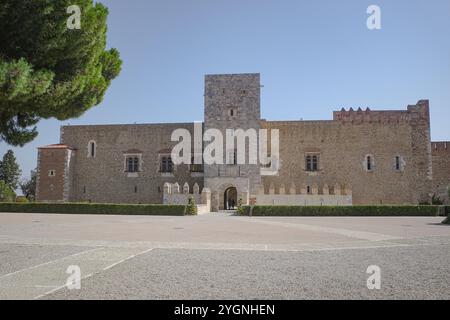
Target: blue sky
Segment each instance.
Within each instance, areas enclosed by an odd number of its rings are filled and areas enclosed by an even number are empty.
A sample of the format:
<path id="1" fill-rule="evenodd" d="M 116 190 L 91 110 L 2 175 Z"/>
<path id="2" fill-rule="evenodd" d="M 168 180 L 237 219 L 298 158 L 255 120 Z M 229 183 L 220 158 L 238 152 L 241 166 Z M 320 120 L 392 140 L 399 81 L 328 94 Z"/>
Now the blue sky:
<path id="1" fill-rule="evenodd" d="M 108 46 L 118 48 L 124 61 L 122 73 L 111 85 L 102 104 L 92 109 L 80 118 L 62 122 L 51 120 L 42 121 L 38 126 L 40 134 L 36 140 L 22 148 L 14 148 L 25 177 L 36 166 L 37 146 L 59 142 L 59 126 L 65 124 L 80 124 L 186 122 L 203 120 L 203 82 L 205 74 L 260 72 L 262 81 L 262 117 L 270 120 L 297 119 L 331 119 L 333 111 L 345 107 L 369 107 L 373 109 L 403 109 L 421 99 L 430 99 L 432 132 L 432 140 L 450 140 L 450 4 L 449 0 L 418 1 L 404 0 L 386 1 L 344 0 L 340 1 L 258 0 L 102 0 L 109 9 Z M 366 26 L 367 8 L 371 3 L 381 7 L 382 29 L 369 31 Z M 9 147 L 0 143 L 0 156 Z"/>

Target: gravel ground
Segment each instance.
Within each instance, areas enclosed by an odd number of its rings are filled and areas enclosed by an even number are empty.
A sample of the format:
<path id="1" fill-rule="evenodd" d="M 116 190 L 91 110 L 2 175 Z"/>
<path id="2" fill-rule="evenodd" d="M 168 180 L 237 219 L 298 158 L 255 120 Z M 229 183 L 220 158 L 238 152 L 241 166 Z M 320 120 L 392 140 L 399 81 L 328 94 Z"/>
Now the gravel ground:
<path id="1" fill-rule="evenodd" d="M 70 290 L 64 289 L 45 297 L 45 299 L 450 299 L 450 281 L 447 275 L 450 262 L 450 246 L 447 244 L 409 247 L 303 252 L 277 252 L 251 251 L 155 249 L 130 261 L 83 281 L 81 290 Z M 368 290 L 366 283 L 368 276 L 365 271 L 369 265 L 378 265 L 381 269 L 381 290 Z"/>
<path id="2" fill-rule="evenodd" d="M 0 214 L 0 299 L 248 299 L 450 299 L 450 281 L 447 276 L 450 263 L 450 226 L 442 225 L 440 217 L 318 217 L 262 218 L 236 217 L 224 213 L 193 217 L 173 217 L 85 215 Z M 381 267 L 381 290 L 367 289 L 367 268 L 372 265 Z M 67 290 L 68 269 L 74 266 L 81 268 L 81 290 Z"/>
<path id="3" fill-rule="evenodd" d="M 20 244 L 0 243 L 0 277 L 18 270 L 25 269 L 51 261 L 65 257 L 69 255 L 75 254 L 88 249 L 87 247 L 51 245 L 30 245 Z"/>

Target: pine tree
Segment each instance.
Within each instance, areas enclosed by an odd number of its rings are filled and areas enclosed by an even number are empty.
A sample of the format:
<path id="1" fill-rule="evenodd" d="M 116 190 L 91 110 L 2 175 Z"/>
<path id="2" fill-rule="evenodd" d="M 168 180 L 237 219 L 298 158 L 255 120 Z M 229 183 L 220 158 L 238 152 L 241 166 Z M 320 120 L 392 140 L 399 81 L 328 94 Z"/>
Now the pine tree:
<path id="1" fill-rule="evenodd" d="M 11 145 L 20 146 L 31 141 L 37 136 L 36 125 L 40 119 L 54 118 L 64 120 L 80 116 L 86 111 L 101 102 L 111 82 L 120 72 L 122 62 L 116 49 L 106 50 L 106 38 L 108 10 L 103 4 L 88 0 L 0 0 L 0 139 Z M 69 29 L 68 24 L 72 15 L 67 13 L 68 8 L 77 5 L 81 12 L 79 29 Z"/>
<path id="2" fill-rule="evenodd" d="M 5 182 L 6 185 L 13 190 L 16 190 L 19 184 L 19 180 L 21 173 L 20 167 L 16 161 L 16 158 L 12 150 L 8 150 L 4 156 L 2 161 L 0 161 L 0 180 Z"/>

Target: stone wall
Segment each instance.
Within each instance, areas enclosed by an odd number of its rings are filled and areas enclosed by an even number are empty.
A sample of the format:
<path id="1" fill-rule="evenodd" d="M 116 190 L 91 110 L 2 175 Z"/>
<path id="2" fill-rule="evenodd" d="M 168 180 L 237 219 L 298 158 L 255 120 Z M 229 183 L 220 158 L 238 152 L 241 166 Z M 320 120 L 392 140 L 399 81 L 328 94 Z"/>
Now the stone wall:
<path id="1" fill-rule="evenodd" d="M 347 206 L 352 205 L 352 195 L 289 195 L 265 195 L 260 194 L 256 196 L 256 205 L 285 205 L 308 206 Z"/>
<path id="2" fill-rule="evenodd" d="M 70 147 L 63 145 L 53 145 L 49 146 L 38 148 L 38 154 L 36 197 L 36 201 L 67 201 L 70 191 L 70 180 L 72 172 L 70 163 L 73 158 L 74 153 Z"/>
<path id="3" fill-rule="evenodd" d="M 159 204 L 163 202 L 163 183 L 180 181 L 187 182 L 192 188 L 196 182 L 203 189 L 203 173 L 190 172 L 189 166 L 184 164 L 175 166 L 173 174 L 160 172 L 160 154 L 171 154 L 172 147 L 177 143 L 170 141 L 172 132 L 176 129 L 183 128 L 192 132 L 194 125 L 185 123 L 170 124 L 103 125 L 85 126 L 62 126 L 61 142 L 69 145 L 76 150 L 76 155 L 72 161 L 75 169 L 71 181 L 70 201 L 110 203 L 152 203 Z M 135 154 L 140 152 L 142 161 L 141 166 L 141 171 L 135 174 L 128 174 L 125 170 L 125 155 L 130 153 Z M 95 157 L 89 156 L 88 144 L 93 140 L 96 144 Z"/>
<path id="4" fill-rule="evenodd" d="M 273 183 L 277 194 L 281 185 L 289 186 L 294 183 L 299 193 L 301 187 L 317 185 L 319 191 L 326 184 L 331 186 L 337 183 L 348 187 L 353 190 L 353 204 L 397 204 L 418 203 L 431 191 L 428 148 L 429 144 L 428 107 L 421 103 L 404 111 L 373 112 L 369 110 L 347 111 L 334 112 L 334 121 L 262 121 L 263 128 L 280 130 L 280 171 L 278 176 L 261 178 L 266 192 Z M 305 166 L 305 154 L 313 152 L 320 154 L 319 170 L 315 172 L 307 172 Z M 374 165 L 373 171 L 368 171 L 365 167 L 365 157 L 372 154 Z M 401 157 L 402 170 L 395 170 L 395 156 Z M 419 134 L 416 130 L 422 130 Z"/>
<path id="5" fill-rule="evenodd" d="M 176 129 L 187 129 L 194 137 L 194 123 L 73 126 L 62 126 L 61 131 L 61 142 L 66 148 L 40 148 L 38 158 L 38 199 L 52 201 L 68 201 L 118 203 L 164 203 L 164 184 L 186 183 L 191 191 L 196 184 L 200 190 L 208 187 L 211 191 L 211 203 L 213 211 L 224 208 L 224 192 L 231 187 L 236 188 L 238 198 L 246 204 L 258 201 L 258 195 L 270 195 L 274 200 L 276 195 L 322 195 L 336 196 L 347 195 L 344 190 L 352 190 L 352 204 L 415 204 L 430 200 L 433 193 L 445 198 L 445 189 L 450 180 L 449 152 L 444 143 L 430 144 L 429 102 L 422 100 L 404 110 L 382 111 L 344 109 L 333 113 L 333 120 L 317 121 L 266 121 L 260 119 L 260 74 L 233 74 L 229 75 L 206 75 L 205 80 L 205 120 L 202 130 L 217 129 L 226 137 L 226 129 L 268 129 L 270 142 L 270 129 L 279 129 L 280 159 L 272 159 L 280 165 L 278 175 L 262 177 L 260 164 L 220 164 L 204 165 L 204 172 L 191 172 L 188 164 L 176 165 L 173 173 L 160 173 L 160 156 L 170 154 L 175 142 L 170 141 L 172 132 Z M 127 154 L 139 155 L 141 169 L 133 174 L 126 172 L 125 158 Z M 309 172 L 305 165 L 305 157 L 309 154 L 319 155 L 318 171 Z M 57 174 L 54 178 L 46 176 L 50 169 L 55 169 Z M 372 170 L 367 169 L 367 156 L 371 156 Z M 95 153 L 91 155 L 90 142 L 95 144 Z M 224 147 L 224 162 L 229 150 Z"/>
<path id="6" fill-rule="evenodd" d="M 432 154 L 433 172 L 433 193 L 448 204 L 450 204 L 447 191 L 450 186 L 450 142 L 432 142 L 431 145 Z"/>
<path id="7" fill-rule="evenodd" d="M 205 131 L 209 129 L 219 129 L 225 139 L 227 129 L 241 129 L 243 130 L 254 129 L 258 132 L 260 125 L 260 74 L 231 74 L 229 75 L 207 75 L 205 78 L 205 123 L 204 127 Z M 213 210 L 218 210 L 223 209 L 224 203 L 223 199 L 226 188 L 233 186 L 237 188 L 238 198 L 242 198 L 246 205 L 250 194 L 256 193 L 261 182 L 260 171 L 259 165 L 250 164 L 240 165 L 232 165 L 228 164 L 221 165 L 215 164 L 213 165 L 205 165 L 205 185 L 212 190 L 212 202 Z M 230 150 L 224 149 L 224 163 L 226 160 L 227 154 Z M 248 150 L 251 148 L 247 148 L 246 159 L 248 159 Z"/>

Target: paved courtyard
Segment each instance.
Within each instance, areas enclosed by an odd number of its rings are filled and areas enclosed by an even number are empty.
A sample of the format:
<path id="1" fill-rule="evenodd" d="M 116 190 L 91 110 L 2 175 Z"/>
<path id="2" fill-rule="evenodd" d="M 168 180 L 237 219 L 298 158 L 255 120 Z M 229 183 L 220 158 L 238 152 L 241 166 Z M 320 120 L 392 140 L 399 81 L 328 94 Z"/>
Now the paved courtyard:
<path id="1" fill-rule="evenodd" d="M 448 273 L 450 262 L 450 227 L 440 223 L 444 218 L 420 217 L 379 218 L 373 217 L 237 217 L 224 212 L 196 217 L 169 217 L 25 214 L 0 213 L 0 299 L 410 299 L 450 299 L 450 280 Z M 81 290 L 69 290 L 65 285 L 70 274 L 66 273 L 68 266 L 79 266 L 81 273 Z M 367 289 L 367 267 L 377 265 L 381 271 L 381 289 Z"/>

